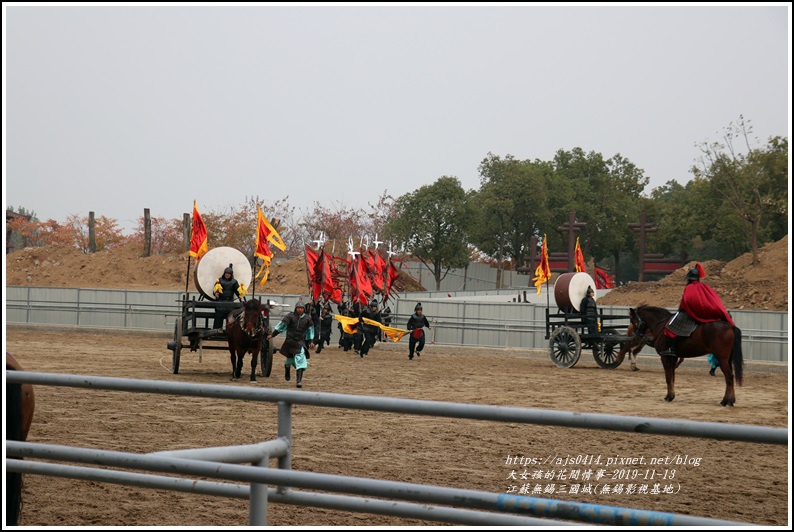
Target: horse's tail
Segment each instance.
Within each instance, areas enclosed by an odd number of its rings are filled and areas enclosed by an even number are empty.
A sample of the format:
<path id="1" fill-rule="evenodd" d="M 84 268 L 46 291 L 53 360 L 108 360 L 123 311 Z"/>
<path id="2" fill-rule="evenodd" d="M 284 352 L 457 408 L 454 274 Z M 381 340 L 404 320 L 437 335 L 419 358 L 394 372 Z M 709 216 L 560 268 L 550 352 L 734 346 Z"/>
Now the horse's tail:
<path id="1" fill-rule="evenodd" d="M 743 357 L 741 343 L 742 334 L 740 328 L 733 326 L 734 334 L 734 342 L 731 354 L 731 357 L 733 361 L 735 377 L 738 385 L 742 385 L 743 381 Z"/>
<path id="2" fill-rule="evenodd" d="M 8 440 L 23 441 L 22 389 L 20 383 L 7 383 L 6 398 L 6 434 Z M 7 515 L 5 525 L 10 526 L 17 526 L 21 508 L 22 478 L 21 473 L 11 472 L 6 472 L 6 503 Z"/>

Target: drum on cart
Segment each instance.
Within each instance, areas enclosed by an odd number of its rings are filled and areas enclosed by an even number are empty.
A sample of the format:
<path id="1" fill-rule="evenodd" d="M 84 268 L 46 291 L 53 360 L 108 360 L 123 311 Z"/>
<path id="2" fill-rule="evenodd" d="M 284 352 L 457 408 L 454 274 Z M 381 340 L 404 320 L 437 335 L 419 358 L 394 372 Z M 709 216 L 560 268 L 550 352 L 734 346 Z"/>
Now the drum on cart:
<path id="1" fill-rule="evenodd" d="M 583 347 L 592 349 L 594 358 L 598 365 L 606 369 L 612 369 L 618 367 L 622 361 L 617 360 L 617 345 L 632 338 L 621 334 L 617 331 L 620 327 L 608 323 L 613 320 L 624 320 L 628 323 L 628 316 L 603 314 L 603 309 L 599 309 L 598 320 L 598 331 L 594 334 L 588 331 L 584 317 L 580 312 L 581 303 L 589 287 L 593 288 L 595 298 L 597 298 L 596 284 L 591 276 L 584 272 L 571 272 L 560 275 L 554 284 L 554 297 L 559 311 L 551 313 L 549 308 L 546 309 L 546 337 L 549 341 L 550 358 L 555 365 L 565 368 L 571 368 L 579 361 Z"/>
<path id="2" fill-rule="evenodd" d="M 198 352 L 200 361 L 204 349 L 215 349 L 228 351 L 228 339 L 225 330 L 219 331 L 212 326 L 218 309 L 231 311 L 243 305 L 238 301 L 218 301 L 213 292 L 216 281 L 222 276 L 225 269 L 231 265 L 236 279 L 247 291 L 253 280 L 253 273 L 248 259 L 239 251 L 230 247 L 218 247 L 208 251 L 194 267 L 194 283 L 200 295 L 199 299 L 188 299 L 186 293 L 181 302 L 181 315 L 176 318 L 174 329 L 174 339 L 167 344 L 168 349 L 172 351 L 172 372 L 178 375 L 182 348 L 189 348 L 191 352 Z M 272 369 L 273 355 L 273 341 L 264 340 L 259 357 L 259 362 L 262 376 L 269 377 Z M 267 300 L 260 300 L 265 313 L 266 327 L 266 334 L 270 333 L 269 321 L 271 306 Z M 187 344 L 183 345 L 183 340 L 187 340 Z"/>

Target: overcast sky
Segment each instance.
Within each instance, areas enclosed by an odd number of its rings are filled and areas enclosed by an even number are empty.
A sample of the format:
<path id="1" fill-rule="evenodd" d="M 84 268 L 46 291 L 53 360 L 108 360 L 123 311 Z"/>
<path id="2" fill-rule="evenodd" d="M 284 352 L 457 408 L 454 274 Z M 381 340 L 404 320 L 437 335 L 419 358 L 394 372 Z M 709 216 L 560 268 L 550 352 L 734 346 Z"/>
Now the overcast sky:
<path id="1" fill-rule="evenodd" d="M 445 175 L 458 177 L 466 189 L 479 188 L 478 165 L 488 154 L 549 161 L 557 150 L 578 147 L 610 157 L 620 152 L 651 178 L 646 192 L 671 180 L 689 182 L 699 142 L 720 140 L 720 132 L 741 115 L 752 122 L 759 145 L 774 135 L 790 136 L 790 8 L 781 4 L 703 7 L 548 7 L 518 4 L 501 6 L 184 6 L 28 7 L 3 4 L 3 32 L 3 184 L 6 206 L 23 206 L 42 219 L 64 221 L 69 214 L 109 216 L 129 230 L 147 207 L 155 217 L 181 218 L 196 199 L 202 212 L 240 205 L 248 195 L 272 202 L 288 196 L 290 205 L 306 210 L 316 201 L 365 209 L 385 191 L 397 198 Z"/>

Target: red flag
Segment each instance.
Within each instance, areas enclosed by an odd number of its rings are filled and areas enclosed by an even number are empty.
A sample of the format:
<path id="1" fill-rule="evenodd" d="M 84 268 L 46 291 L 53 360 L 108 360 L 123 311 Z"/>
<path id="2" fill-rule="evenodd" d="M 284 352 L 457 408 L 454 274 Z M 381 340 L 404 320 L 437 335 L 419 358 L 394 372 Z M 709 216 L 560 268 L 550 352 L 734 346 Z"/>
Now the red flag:
<path id="1" fill-rule="evenodd" d="M 309 271 L 309 275 L 311 284 L 311 296 L 313 302 L 317 302 L 322 294 L 323 278 L 324 277 L 323 266 L 325 262 L 324 249 L 321 248 L 315 259 L 313 269 Z"/>
<path id="2" fill-rule="evenodd" d="M 305 257 L 306 261 L 307 277 L 309 285 L 309 291 L 313 293 L 313 280 L 316 264 L 317 264 L 318 256 L 317 252 L 311 249 L 309 245 L 304 245 L 305 249 Z"/>
<path id="3" fill-rule="evenodd" d="M 362 260 L 354 260 L 351 261 L 350 277 L 351 293 L 352 298 L 361 302 L 362 304 L 367 305 L 372 294 L 372 288 L 371 283 L 365 271 L 365 267 Z"/>
<path id="4" fill-rule="evenodd" d="M 614 281 L 612 277 L 604 270 L 596 266 L 594 269 L 595 277 L 596 289 L 610 289 L 615 287 Z"/>
<path id="5" fill-rule="evenodd" d="M 394 265 L 394 264 L 390 259 L 389 263 L 387 277 L 385 281 L 385 285 L 384 292 L 386 298 L 388 298 L 397 279 L 399 274 L 398 269 Z"/>
<path id="6" fill-rule="evenodd" d="M 305 251 L 307 270 L 309 273 L 310 278 L 313 274 L 318 257 L 318 253 L 311 249 L 309 245 L 305 245 Z"/>
<path id="7" fill-rule="evenodd" d="M 259 205 L 257 205 L 258 209 L 257 218 L 257 235 L 254 256 L 263 260 L 263 263 L 255 278 L 262 278 L 260 282 L 260 286 L 264 286 L 269 276 L 269 268 L 273 254 L 268 244 L 268 240 L 271 233 L 270 229 L 270 225 L 265 218 Z"/>
<path id="8" fill-rule="evenodd" d="M 361 270 L 363 274 L 369 279 L 371 285 L 375 272 L 375 265 L 374 256 L 370 250 L 366 250 L 362 249 L 360 255 L 361 260 L 360 263 L 362 267 Z"/>
<path id="9" fill-rule="evenodd" d="M 368 250 L 371 255 L 373 268 L 372 275 L 372 283 L 375 290 L 382 293 L 384 290 L 384 275 L 386 266 L 385 262 L 378 251 Z"/>
<path id="10" fill-rule="evenodd" d="M 537 294 L 540 295 L 542 284 L 551 278 L 551 272 L 548 257 L 547 241 L 545 233 L 544 235 L 541 254 L 541 263 L 536 267 L 535 276 L 532 280 L 536 281 L 533 285 L 537 287 Z"/>
<path id="11" fill-rule="evenodd" d="M 578 236 L 575 247 L 575 267 L 577 272 L 586 272 L 586 267 L 585 262 L 579 242 Z"/>
<path id="12" fill-rule="evenodd" d="M 336 264 L 336 261 L 343 261 L 347 263 L 345 259 L 337 257 L 331 256 L 328 264 L 330 271 L 330 275 L 333 286 L 329 299 L 338 305 L 342 303 L 342 292 L 340 284 L 341 275 Z"/>
<path id="13" fill-rule="evenodd" d="M 196 201 L 194 201 L 193 217 L 191 231 L 191 243 L 189 255 L 196 258 L 198 261 L 208 250 L 208 235 L 206 227 L 198 211 Z"/>

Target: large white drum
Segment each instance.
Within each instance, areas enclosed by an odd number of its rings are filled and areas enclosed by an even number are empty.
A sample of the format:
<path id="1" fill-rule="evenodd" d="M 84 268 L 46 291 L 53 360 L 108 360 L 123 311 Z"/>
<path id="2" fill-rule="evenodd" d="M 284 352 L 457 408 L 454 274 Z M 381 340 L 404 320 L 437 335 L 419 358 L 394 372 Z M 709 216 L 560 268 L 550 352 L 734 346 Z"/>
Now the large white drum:
<path id="1" fill-rule="evenodd" d="M 246 290 L 250 290 L 252 278 L 252 269 L 250 263 L 243 253 L 236 249 L 229 247 L 218 247 L 210 250 L 200 259 L 194 270 L 194 279 L 197 290 L 211 301 L 216 299 L 213 293 L 215 283 L 223 274 L 224 270 L 232 264 L 234 278 L 241 284 L 245 284 Z"/>
<path id="2" fill-rule="evenodd" d="M 596 299 L 596 285 L 592 277 L 588 274 L 584 272 L 572 272 L 560 275 L 556 281 L 554 287 L 554 292 L 555 300 L 559 309 L 565 311 L 570 312 L 571 310 L 580 311 L 580 303 L 585 296 L 588 287 L 592 287 L 594 292 L 594 299 Z"/>

